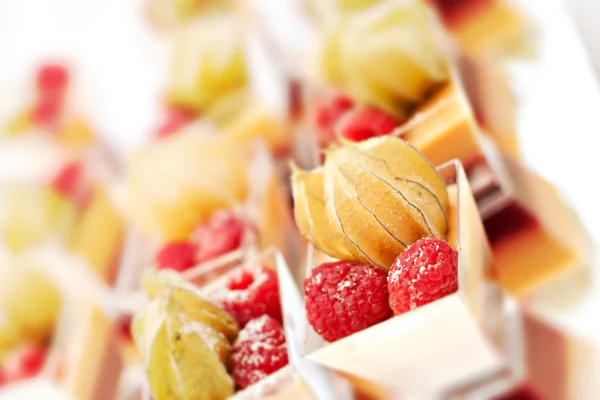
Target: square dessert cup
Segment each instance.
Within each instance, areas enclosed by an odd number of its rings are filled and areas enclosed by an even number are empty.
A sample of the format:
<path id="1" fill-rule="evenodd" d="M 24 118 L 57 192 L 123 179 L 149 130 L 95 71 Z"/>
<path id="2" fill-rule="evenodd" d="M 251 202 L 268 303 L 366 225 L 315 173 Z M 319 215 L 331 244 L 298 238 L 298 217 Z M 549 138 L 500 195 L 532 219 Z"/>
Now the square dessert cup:
<path id="1" fill-rule="evenodd" d="M 516 159 L 503 153 L 490 141 L 485 141 L 486 158 L 495 174 L 498 196 L 490 196 L 490 203 L 483 200 L 479 203 L 485 226 L 494 254 L 494 277 L 507 291 L 518 298 L 522 298 L 542 307 L 567 308 L 581 300 L 589 291 L 590 264 L 592 259 L 592 245 L 581 223 L 573 211 L 553 185 L 526 167 Z"/>
<path id="2" fill-rule="evenodd" d="M 65 149 L 44 138 L 23 137 L 13 139 L 0 148 L 0 152 L 6 151 L 7 157 L 0 157 L 0 169 L 3 173 L 0 182 L 0 223 L 7 246 L 17 253 L 38 246 L 55 245 L 64 247 L 84 259 L 92 270 L 109 283 L 113 282 L 122 244 L 125 221 L 108 195 L 118 170 L 110 152 L 105 148 L 99 146 L 76 152 Z"/>
<path id="3" fill-rule="evenodd" d="M 463 164 L 492 246 L 495 261 L 494 270 L 500 284 L 512 294 L 519 297 L 536 292 L 555 293 L 555 284 L 571 287 L 573 292 L 581 291 L 581 276 L 586 274 L 590 256 L 589 240 L 577 218 L 554 187 L 507 152 L 502 152 L 495 143 L 483 134 L 475 119 L 458 75 L 453 72 L 451 81 L 417 110 L 411 119 L 392 133 L 412 144 L 436 166 L 457 158 Z M 307 154 L 306 159 L 312 160 L 311 168 L 320 164 L 319 150 L 315 140 L 302 148 Z"/>
<path id="4" fill-rule="evenodd" d="M 314 392 L 323 394 L 329 399 L 351 399 L 349 387 L 344 379 L 312 363 L 307 363 L 298 354 L 300 333 L 296 324 L 306 323 L 306 321 L 298 321 L 295 315 L 285 315 L 283 324 L 288 345 L 290 364 L 284 367 L 258 382 L 234 394 L 228 399 L 237 400 L 270 399 L 270 400 L 296 398 L 301 399 L 314 399 Z M 248 265 L 262 265 L 278 272 L 281 293 L 285 287 L 295 286 L 296 282 L 290 272 L 291 270 L 280 251 L 273 247 L 262 251 L 250 248 L 237 250 L 217 259 L 199 265 L 182 273 L 185 279 L 199 288 L 199 292 L 208 298 L 217 290 L 222 288 L 227 274 Z M 127 391 L 134 393 L 136 386 L 142 400 L 151 400 L 149 385 L 145 375 L 138 375 L 137 380 L 131 383 L 133 388 Z M 281 294 L 283 301 L 289 301 L 288 296 Z M 294 306 L 301 304 L 295 301 Z"/>
<path id="5" fill-rule="evenodd" d="M 527 32 L 527 21 L 522 11 L 517 8 L 514 2 L 506 0 L 429 0 L 430 3 L 438 9 L 441 18 L 463 52 L 473 55 L 507 53 L 515 50 L 524 38 Z"/>
<path id="6" fill-rule="evenodd" d="M 476 393 L 484 398 L 502 392 L 521 376 L 522 370 L 520 330 L 520 321 L 515 311 L 515 305 L 491 279 L 492 255 L 465 171 L 460 163 L 455 161 L 438 168 L 439 173 L 448 185 L 451 203 L 449 241 L 459 250 L 459 287 L 457 292 L 399 316 L 397 316 L 332 343 L 326 343 L 310 327 L 306 331 L 303 353 L 308 359 L 332 369 L 371 381 L 397 394 L 412 395 L 422 398 L 449 398 L 456 395 Z M 308 267 L 308 274 L 324 255 L 316 252 Z"/>
<path id="7" fill-rule="evenodd" d="M 44 248 L 35 248 L 18 255 L 44 275 L 55 285 L 61 295 L 61 307 L 51 335 L 44 363 L 39 373 L 32 378 L 8 384 L 0 389 L 0 397 L 4 392 L 11 393 L 12 388 L 33 385 L 37 381 L 46 381 L 67 397 L 85 400 L 116 399 L 123 363 L 116 330 L 108 308 L 108 300 L 111 295 L 111 289 L 93 273 L 81 259 L 56 246 L 48 246 Z"/>
<path id="8" fill-rule="evenodd" d="M 516 129 L 517 125 L 517 96 L 510 84 L 506 69 L 507 63 L 501 58 L 490 56 L 473 57 L 466 55 L 461 55 L 458 62 L 460 74 L 464 84 L 465 90 L 483 133 L 489 135 L 503 152 L 515 157 L 519 157 L 521 152 Z"/>
<path id="9" fill-rule="evenodd" d="M 522 315 L 524 360 L 525 364 L 525 373 L 523 379 L 517 383 L 513 389 L 509 391 L 515 398 L 546 399 L 552 400 L 569 399 L 594 399 L 600 397 L 600 385 L 596 378 L 600 370 L 600 349 L 594 341 L 584 337 L 578 336 L 567 330 L 560 329 L 535 313 L 524 309 Z"/>

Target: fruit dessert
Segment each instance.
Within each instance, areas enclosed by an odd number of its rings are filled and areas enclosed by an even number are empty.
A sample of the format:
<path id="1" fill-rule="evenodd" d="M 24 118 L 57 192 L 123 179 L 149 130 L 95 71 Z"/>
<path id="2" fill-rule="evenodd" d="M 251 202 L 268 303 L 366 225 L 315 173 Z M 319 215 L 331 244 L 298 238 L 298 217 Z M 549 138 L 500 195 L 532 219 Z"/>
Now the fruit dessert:
<path id="1" fill-rule="evenodd" d="M 148 240 L 155 252 L 153 258 L 158 269 L 168 268 L 182 271 L 202 262 L 211 260 L 244 246 L 255 243 L 261 248 L 278 247 L 287 254 L 294 252 L 296 239 L 288 205 L 271 156 L 263 146 L 243 146 L 230 137 L 211 132 L 195 132 L 182 133 L 149 143 L 134 153 L 129 160 L 127 180 L 125 190 L 125 207 L 134 224 Z"/>
<path id="2" fill-rule="evenodd" d="M 238 255 L 234 264 L 227 264 L 228 270 L 221 269 L 217 278 L 202 266 L 180 274 L 174 271 L 151 272 L 144 276 L 144 287 L 151 300 L 145 308 L 136 314 L 133 324 L 133 335 L 145 368 L 153 399 L 208 398 L 214 399 L 237 398 L 274 398 L 282 392 L 306 396 L 306 390 L 288 364 L 288 355 L 283 328 L 277 274 L 264 254 L 240 265 L 244 256 Z M 201 285 L 195 285 L 187 279 L 194 276 Z"/>
<path id="3" fill-rule="evenodd" d="M 58 143 L 71 148 L 85 148 L 95 143 L 96 139 L 92 129 L 82 117 L 69 102 L 71 96 L 69 91 L 72 78 L 71 73 L 65 65 L 57 63 L 47 63 L 39 66 L 36 72 L 33 99 L 28 106 L 0 127 L 0 135 L 4 138 L 38 134 L 47 135 Z"/>
<path id="4" fill-rule="evenodd" d="M 44 253 L 30 253 L 18 257 L 5 253 L 0 261 L 0 269 L 2 288 L 0 292 L 0 312 L 2 319 L 0 330 L 0 391 L 8 390 L 16 384 L 23 385 L 27 379 L 44 377 L 56 383 L 65 393 L 78 399 L 115 399 L 120 371 L 120 355 L 115 346 L 114 328 L 111 320 L 91 300 L 90 291 L 95 286 L 76 273 L 83 266 L 72 259 Z M 70 264 L 70 273 L 62 272 Z"/>
<path id="5" fill-rule="evenodd" d="M 312 171 L 295 171 L 293 178 L 296 220 L 301 232 L 314 247 L 317 255 L 309 264 L 308 276 L 304 283 L 307 318 L 314 330 L 308 330 L 305 351 L 308 358 L 328 367 L 357 376 L 411 395 L 436 396 L 467 382 L 477 387 L 472 380 L 484 371 L 498 377 L 510 369 L 503 355 L 506 332 L 502 326 L 509 325 L 510 316 L 506 312 L 504 294 L 490 281 L 491 254 L 479 215 L 465 174 L 460 164 L 450 164 L 437 170 L 413 146 L 398 138 L 385 136 L 356 143 L 348 142 L 327 151 L 324 165 Z M 444 341 L 439 341 L 439 332 L 445 332 Z M 324 340 L 318 341 L 315 332 Z"/>
<path id="6" fill-rule="evenodd" d="M 308 104 L 317 104 L 312 113 L 308 111 L 308 117 L 314 120 L 321 138 L 321 148 L 342 139 L 357 141 L 384 135 L 398 136 L 412 143 L 436 166 L 455 158 L 461 160 L 467 172 L 476 199 L 486 225 L 496 259 L 495 268 L 500 283 L 513 294 L 521 296 L 545 286 L 588 260 L 587 241 L 575 218 L 556 192 L 548 183 L 508 156 L 499 153 L 498 148 L 482 134 L 459 82 L 452 76 L 451 82 L 439 89 L 407 122 L 398 121 L 398 116 L 385 107 L 373 108 L 376 102 L 360 103 L 352 93 L 316 97 L 318 101 L 308 100 Z M 325 53 L 333 66 L 339 65 L 340 77 L 360 77 L 373 88 L 381 88 L 380 83 L 374 78 L 397 76 L 385 73 L 370 74 L 368 69 L 354 75 L 356 63 L 344 63 L 344 46 L 332 46 Z M 354 14 L 363 27 L 378 26 L 370 23 L 369 12 L 384 5 L 371 6 L 365 11 Z M 574 239 L 564 239 L 557 234 L 556 228 L 564 221 Z M 368 67 L 375 65 L 389 65 L 389 62 L 371 62 L 372 56 L 361 56 L 361 61 Z M 404 19 L 385 26 L 384 31 L 403 28 Z M 334 28 L 349 29 L 344 23 L 346 17 L 341 17 L 334 21 Z M 507 228 L 500 236 L 494 233 L 496 224 L 491 217 Z M 379 30 L 372 34 L 374 44 L 385 43 Z M 495 124 L 502 119 L 510 137 L 509 121 L 503 117 L 494 117 Z M 432 35 L 432 31 L 420 22 L 421 31 Z M 382 25 L 388 15 L 382 13 L 378 20 Z M 510 140 L 503 142 L 503 148 L 511 148 Z M 368 29 L 359 40 L 368 40 Z M 506 163 L 510 164 L 511 173 L 507 173 Z M 524 212 L 514 214 L 515 208 Z M 541 199 L 546 197 L 545 204 L 541 205 Z M 386 51 L 386 58 L 394 53 Z M 349 39 L 347 33 L 340 38 Z M 344 84 L 352 90 L 352 85 Z"/>
<path id="7" fill-rule="evenodd" d="M 73 156 L 71 152 L 58 152 L 61 156 L 48 162 L 34 158 L 31 164 L 40 163 L 46 170 L 32 171 L 26 175 L 18 171 L 21 165 L 13 165 L 8 161 L 3 159 L 3 166 L 14 169 L 7 173 L 6 179 L 2 184 L 3 195 L 0 210 L 0 230 L 6 244 L 11 251 L 18 253 L 40 246 L 52 245 L 61 246 L 84 258 L 95 272 L 108 282 L 112 282 L 123 236 L 124 221 L 108 196 L 109 183 L 104 178 L 105 169 L 104 160 L 92 151 L 83 153 L 84 156 Z M 29 144 L 21 143 L 24 147 L 22 156 L 28 160 L 37 154 Z M 33 142 L 36 146 L 48 142 Z M 52 146 L 48 151 L 53 153 Z"/>
<path id="8" fill-rule="evenodd" d="M 165 98 L 167 109 L 166 115 L 156 130 L 156 136 L 163 137 L 176 133 L 185 127 L 197 123 L 206 123 L 213 126 L 221 133 L 241 142 L 259 140 L 264 141 L 275 155 L 286 155 L 289 151 L 291 137 L 286 119 L 279 104 L 273 105 L 269 98 L 271 92 L 256 88 L 256 80 L 261 78 L 254 75 L 249 44 L 250 36 L 244 14 L 239 11 L 232 11 L 228 13 L 221 13 L 194 20 L 177 31 L 173 37 L 173 51 Z"/>

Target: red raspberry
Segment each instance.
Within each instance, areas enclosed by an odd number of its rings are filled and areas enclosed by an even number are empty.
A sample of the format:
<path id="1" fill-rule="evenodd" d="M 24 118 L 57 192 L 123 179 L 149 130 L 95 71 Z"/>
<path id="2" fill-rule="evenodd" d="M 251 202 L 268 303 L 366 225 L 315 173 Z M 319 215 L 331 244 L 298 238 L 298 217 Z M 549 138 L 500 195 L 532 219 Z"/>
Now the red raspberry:
<path id="1" fill-rule="evenodd" d="M 50 184 L 52 188 L 62 195 L 67 198 L 73 199 L 77 197 L 80 187 L 83 171 L 83 164 L 79 161 L 73 161 L 68 163 L 55 175 Z"/>
<path id="2" fill-rule="evenodd" d="M 353 110 L 347 114 L 340 120 L 339 129 L 341 136 L 354 141 L 362 141 L 377 136 L 381 136 L 389 134 L 400 125 L 399 121 L 393 116 L 373 107 L 365 107 Z"/>
<path id="3" fill-rule="evenodd" d="M 58 123 L 62 109 L 62 99 L 54 96 L 41 96 L 34 105 L 31 116 L 33 122 L 38 125 L 46 129 L 53 130 Z"/>
<path id="4" fill-rule="evenodd" d="M 45 64 L 40 67 L 37 73 L 36 80 L 37 89 L 41 93 L 45 95 L 49 94 L 53 96 L 62 94 L 66 90 L 70 76 L 68 69 L 64 66 L 59 64 Z"/>
<path id="5" fill-rule="evenodd" d="M 386 272 L 382 269 L 371 265 L 348 261 L 340 261 L 322 264 L 312 270 L 311 275 L 304 281 L 305 303 L 308 321 L 318 334 L 330 342 L 337 340 L 376 324 L 388 318 L 391 314 L 388 301 L 388 291 L 386 281 Z"/>
<path id="6" fill-rule="evenodd" d="M 198 263 L 196 255 L 197 253 L 197 246 L 193 243 L 185 241 L 169 242 L 159 250 L 155 258 L 155 261 L 159 270 L 164 269 L 171 269 L 182 272 L 192 267 Z"/>
<path id="7" fill-rule="evenodd" d="M 230 272 L 225 279 L 226 284 L 222 289 L 217 291 L 214 296 L 214 301 L 226 311 L 234 317 L 240 327 L 244 326 L 251 320 L 264 315 L 267 315 L 279 321 L 283 320 L 282 319 L 277 276 L 273 270 L 265 266 L 257 265 L 240 268 Z"/>
<path id="8" fill-rule="evenodd" d="M 269 316 L 265 315 L 252 320 L 241 330 L 233 348 L 231 358 L 232 376 L 239 388 L 243 389 L 265 378 L 288 364 L 288 356 L 283 329 L 279 322 Z"/>
<path id="9" fill-rule="evenodd" d="M 334 139 L 335 134 L 334 132 L 334 128 L 336 124 L 343 115 L 351 109 L 354 105 L 351 99 L 342 95 L 338 95 L 329 99 L 318 107 L 315 114 L 315 123 L 317 127 L 322 135 L 322 140 L 327 143 Z"/>
<path id="10" fill-rule="evenodd" d="M 222 210 L 213 213 L 209 220 L 197 228 L 192 236 L 192 241 L 198 245 L 197 262 L 204 262 L 216 258 L 239 248 L 241 244 L 247 226 L 245 222 L 229 211 Z"/>
<path id="11" fill-rule="evenodd" d="M 195 119 L 195 115 L 192 111 L 180 108 L 169 109 L 165 121 L 161 125 L 157 131 L 156 134 L 157 137 L 165 137 L 170 135 L 176 132 Z"/>
<path id="12" fill-rule="evenodd" d="M 46 358 L 47 352 L 46 348 L 35 345 L 29 345 L 15 352 L 8 357 L 4 365 L 3 378 L 5 383 L 10 383 L 30 378 L 38 374 L 43 367 Z"/>
<path id="13" fill-rule="evenodd" d="M 133 319 L 132 315 L 122 315 L 117 321 L 117 328 L 119 333 L 121 337 L 128 341 L 132 341 L 132 334 L 131 330 L 132 320 Z"/>
<path id="14" fill-rule="evenodd" d="M 438 238 L 428 237 L 414 243 L 398 256 L 389 270 L 388 285 L 390 296 L 390 305 L 395 314 L 398 315 L 434 301 L 454 292 L 458 289 L 458 252 L 446 242 Z"/>

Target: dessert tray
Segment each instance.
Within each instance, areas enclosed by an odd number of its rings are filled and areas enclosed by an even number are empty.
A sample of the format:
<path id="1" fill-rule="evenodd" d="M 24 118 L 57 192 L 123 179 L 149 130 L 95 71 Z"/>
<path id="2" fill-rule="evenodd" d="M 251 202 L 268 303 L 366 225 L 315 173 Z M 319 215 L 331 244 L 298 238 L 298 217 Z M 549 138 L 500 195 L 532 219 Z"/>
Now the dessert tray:
<path id="1" fill-rule="evenodd" d="M 93 119 L 95 107 L 81 96 L 82 81 L 70 62 L 49 60 L 22 68 L 33 73 L 0 121 L 0 399 L 148 400 L 293 399 L 600 399 L 600 332 L 593 323 L 600 303 L 596 280 L 594 250 L 599 243 L 597 203 L 578 177 L 598 160 L 589 139 L 600 102 L 600 89 L 562 2 L 487 0 L 289 0 L 274 2 L 143 0 L 139 9 L 122 5 L 137 23 L 143 21 L 163 65 L 150 66 L 165 76 L 153 83 L 163 109 L 144 116 L 146 137 L 136 143 Z M 565 79 L 559 61 L 568 56 L 572 77 Z M 113 88 L 132 97 L 137 88 L 123 83 Z M 137 96 L 148 103 L 146 88 Z"/>

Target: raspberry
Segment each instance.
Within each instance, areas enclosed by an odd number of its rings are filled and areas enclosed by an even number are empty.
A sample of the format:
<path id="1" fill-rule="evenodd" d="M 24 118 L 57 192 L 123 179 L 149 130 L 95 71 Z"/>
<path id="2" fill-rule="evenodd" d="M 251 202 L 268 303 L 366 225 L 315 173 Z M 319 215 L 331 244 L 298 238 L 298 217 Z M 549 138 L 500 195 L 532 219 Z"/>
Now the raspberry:
<path id="1" fill-rule="evenodd" d="M 59 121 L 61 110 L 62 112 L 62 101 L 60 98 L 53 96 L 44 96 L 38 99 L 33 108 L 31 116 L 33 122 L 38 125 L 46 129 L 53 130 Z"/>
<path id="2" fill-rule="evenodd" d="M 264 266 L 258 265 L 240 268 L 233 271 L 226 275 L 225 282 L 225 286 L 216 292 L 214 297 L 214 301 L 233 317 L 237 322 L 240 327 L 244 327 L 250 320 L 267 315 L 279 321 L 282 321 L 277 275 L 273 270 Z"/>
<path id="3" fill-rule="evenodd" d="M 37 89 L 41 93 L 45 95 L 49 94 L 54 95 L 62 94 L 66 90 L 69 80 L 69 72 L 65 66 L 58 64 L 45 64 L 40 67 L 37 73 L 36 80 Z"/>
<path id="4" fill-rule="evenodd" d="M 30 345 L 15 352 L 8 357 L 4 364 L 3 377 L 4 383 L 10 383 L 30 378 L 38 374 L 41 370 L 44 364 L 47 354 L 47 350 L 43 347 L 35 345 Z"/>
<path id="5" fill-rule="evenodd" d="M 197 246 L 193 243 L 185 241 L 179 241 L 173 242 L 167 244 L 160 249 L 155 258 L 157 269 L 171 269 L 182 272 L 192 267 L 198 263 L 196 258 Z"/>
<path id="6" fill-rule="evenodd" d="M 73 161 L 68 163 L 55 175 L 50 184 L 52 188 L 65 197 L 73 199 L 77 197 L 78 192 L 83 172 L 83 164 L 78 161 Z"/>
<path id="7" fill-rule="evenodd" d="M 395 314 L 398 315 L 434 301 L 454 292 L 458 289 L 458 252 L 445 241 L 437 238 L 429 237 L 415 242 L 397 257 L 390 269 L 388 277 L 388 287 L 390 295 L 390 305 Z"/>
<path id="8" fill-rule="evenodd" d="M 231 358 L 232 376 L 239 388 L 243 389 L 259 381 L 280 369 L 288 364 L 288 357 L 283 329 L 279 322 L 268 316 L 263 316 L 252 320 L 241 330 L 233 348 Z"/>
<path id="9" fill-rule="evenodd" d="M 355 141 L 362 141 L 377 136 L 381 136 L 389 134 L 400 125 L 399 121 L 394 117 L 374 107 L 363 107 L 365 108 L 356 109 L 346 114 L 339 124 L 339 131 L 342 137 Z"/>
<path id="10" fill-rule="evenodd" d="M 195 117 L 194 113 L 188 110 L 179 108 L 175 108 L 168 111 L 167 117 L 156 132 L 156 137 L 165 137 L 170 135 L 176 132 L 192 121 Z"/>
<path id="11" fill-rule="evenodd" d="M 323 137 L 323 142 L 330 142 L 334 137 L 334 128 L 336 124 L 343 115 L 351 109 L 354 105 L 351 99 L 342 95 L 338 95 L 331 98 L 325 103 L 320 105 L 317 109 L 315 115 L 315 123 Z"/>
<path id="12" fill-rule="evenodd" d="M 371 265 L 348 261 L 341 261 L 322 264 L 312 270 L 311 275 L 304 281 L 305 303 L 308 321 L 318 334 L 326 340 L 331 342 L 367 328 L 388 318 L 391 314 L 388 301 L 388 291 L 386 281 L 386 271 Z"/>
<path id="13" fill-rule="evenodd" d="M 131 330 L 132 320 L 133 319 L 132 315 L 122 315 L 117 321 L 117 326 L 118 332 L 122 338 L 123 338 L 128 341 L 132 341 L 132 334 Z"/>
<path id="14" fill-rule="evenodd" d="M 234 250 L 240 247 L 246 227 L 246 223 L 232 213 L 228 211 L 221 210 L 214 213 L 208 221 L 198 227 L 192 235 L 192 241 L 198 245 L 197 262 L 204 262 L 218 257 Z"/>

